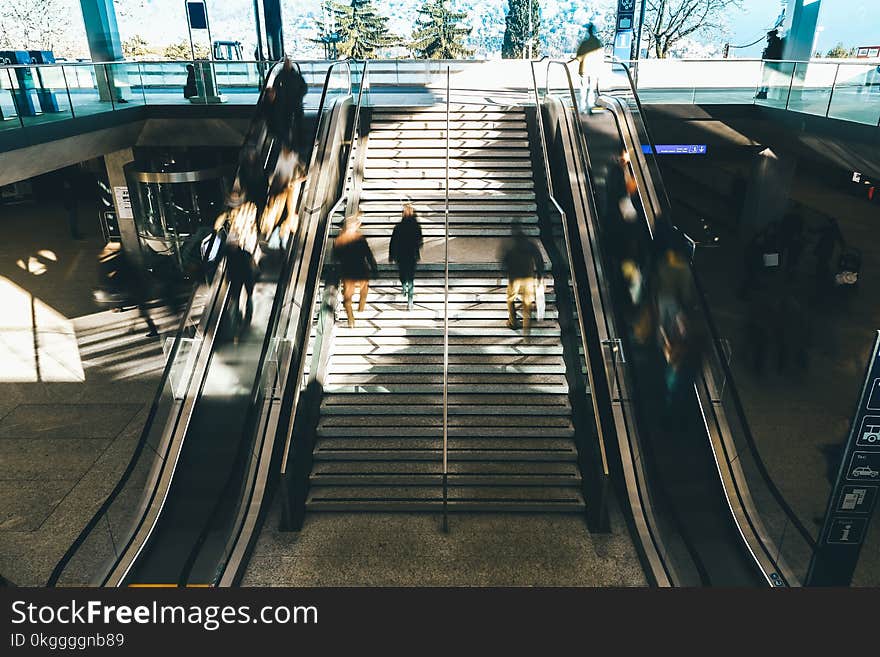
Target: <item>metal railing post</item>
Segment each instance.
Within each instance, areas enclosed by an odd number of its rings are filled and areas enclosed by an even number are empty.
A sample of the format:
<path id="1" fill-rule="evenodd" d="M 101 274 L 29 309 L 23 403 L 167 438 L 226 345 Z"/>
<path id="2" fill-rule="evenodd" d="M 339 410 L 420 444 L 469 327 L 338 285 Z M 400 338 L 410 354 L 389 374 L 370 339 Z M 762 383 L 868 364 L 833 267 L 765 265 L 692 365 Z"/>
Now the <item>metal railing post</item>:
<path id="1" fill-rule="evenodd" d="M 60 67 L 62 74 L 62 79 L 64 80 L 65 88 L 67 94 L 69 106 L 71 114 L 71 118 L 75 118 L 75 113 L 70 90 L 69 84 L 67 80 L 65 69 L 62 64 Z"/>
<path id="2" fill-rule="evenodd" d="M 108 66 L 105 62 L 99 65 L 104 73 L 105 81 L 107 85 L 108 94 L 111 102 L 111 110 L 115 111 L 116 107 L 115 90 L 111 81 L 111 77 L 108 70 Z M 100 96 L 100 90 L 99 92 L 99 98 Z"/>
<path id="3" fill-rule="evenodd" d="M 442 530 L 448 533 L 448 386 L 449 350 L 449 172 L 450 150 L 450 67 L 447 65 L 446 104 L 446 111 L 445 122 L 446 126 L 445 171 L 444 222 L 445 237 L 444 244 L 444 328 L 443 351 L 443 411 L 442 426 L 443 434 L 442 457 L 442 501 Z"/>
<path id="4" fill-rule="evenodd" d="M 840 68 L 839 62 L 836 66 L 835 73 L 832 83 L 827 106 L 826 109 L 825 118 L 829 118 L 830 110 L 836 84 L 839 76 Z"/>
<path id="5" fill-rule="evenodd" d="M 6 68 L 7 76 L 9 80 L 10 84 L 9 88 L 12 101 L 14 107 L 21 127 L 24 128 L 23 118 L 19 101 L 17 97 L 11 68 Z M 18 88 L 21 92 L 21 87 Z"/>

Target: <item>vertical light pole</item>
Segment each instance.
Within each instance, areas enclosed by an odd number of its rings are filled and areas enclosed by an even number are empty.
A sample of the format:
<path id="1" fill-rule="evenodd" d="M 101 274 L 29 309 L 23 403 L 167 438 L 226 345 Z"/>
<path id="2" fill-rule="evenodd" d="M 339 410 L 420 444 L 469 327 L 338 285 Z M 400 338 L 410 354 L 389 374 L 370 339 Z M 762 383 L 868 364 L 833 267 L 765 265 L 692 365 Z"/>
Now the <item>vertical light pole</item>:
<path id="1" fill-rule="evenodd" d="M 532 16 L 532 4 L 533 0 L 529 0 L 528 7 L 528 59 L 532 60 L 533 27 Z"/>

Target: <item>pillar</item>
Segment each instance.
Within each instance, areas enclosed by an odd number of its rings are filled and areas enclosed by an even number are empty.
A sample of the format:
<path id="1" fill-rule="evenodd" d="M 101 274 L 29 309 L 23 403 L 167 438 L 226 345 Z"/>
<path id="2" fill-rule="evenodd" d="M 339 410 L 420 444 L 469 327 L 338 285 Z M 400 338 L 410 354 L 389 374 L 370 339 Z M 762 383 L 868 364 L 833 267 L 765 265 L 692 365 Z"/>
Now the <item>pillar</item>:
<path id="1" fill-rule="evenodd" d="M 124 59 L 121 42 L 119 35 L 113 0 L 80 0 L 81 8 L 92 62 L 109 62 L 120 61 Z M 123 73 L 105 75 L 103 67 L 95 67 L 95 73 L 101 101 L 110 101 L 110 86 L 114 87 L 114 99 L 124 99 L 122 89 L 127 87 L 119 77 Z"/>
<path id="2" fill-rule="evenodd" d="M 785 43 L 783 55 L 783 59 L 787 60 L 808 61 L 812 56 L 818 17 L 821 4 L 821 0 L 789 0 L 788 13 L 790 17 L 789 26 L 785 38 Z"/>
<path id="3" fill-rule="evenodd" d="M 120 232 L 122 247 L 128 257 L 139 267 L 142 262 L 141 250 L 130 199 L 127 207 L 120 203 L 123 197 L 127 198 L 128 188 L 123 166 L 135 160 L 132 148 L 125 148 L 105 155 L 104 160 L 110 186 L 113 193 L 113 200 Z"/>
<path id="4" fill-rule="evenodd" d="M 277 61 L 283 58 L 285 53 L 283 39 L 282 17 L 281 13 L 280 0 L 263 0 L 263 5 L 265 21 L 265 31 L 268 59 L 273 61 Z"/>

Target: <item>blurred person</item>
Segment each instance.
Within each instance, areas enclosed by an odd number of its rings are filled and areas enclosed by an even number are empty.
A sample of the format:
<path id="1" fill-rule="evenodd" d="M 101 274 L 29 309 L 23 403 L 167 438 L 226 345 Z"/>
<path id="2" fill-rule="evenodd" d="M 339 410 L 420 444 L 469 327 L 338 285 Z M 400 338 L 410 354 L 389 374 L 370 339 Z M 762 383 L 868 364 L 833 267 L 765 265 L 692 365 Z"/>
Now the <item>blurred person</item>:
<path id="1" fill-rule="evenodd" d="M 308 86 L 298 67 L 295 67 L 289 58 L 285 57 L 281 69 L 275 77 L 272 86 L 275 97 L 272 115 L 269 125 L 271 131 L 286 151 L 300 151 L 305 142 L 304 107 L 304 98 L 308 90 Z"/>
<path id="2" fill-rule="evenodd" d="M 654 274 L 653 286 L 658 340 L 666 362 L 665 381 L 669 406 L 674 408 L 683 393 L 687 390 L 695 375 L 702 351 L 700 327 L 696 319 L 696 292 L 688 263 L 683 251 L 675 245 L 676 236 L 672 234 L 657 235 L 659 254 Z"/>
<path id="3" fill-rule="evenodd" d="M 522 322 L 524 335 L 528 336 L 530 331 L 531 313 L 535 298 L 538 281 L 543 279 L 543 257 L 536 243 L 525 235 L 519 225 L 514 225 L 512 237 L 503 244 L 498 258 L 502 263 L 508 278 L 507 292 L 506 296 L 508 313 L 508 328 L 515 330 L 520 327 L 516 315 L 515 302 L 517 297 L 521 298 L 522 310 Z"/>
<path id="4" fill-rule="evenodd" d="M 837 247 L 845 248 L 845 242 L 838 223 L 834 218 L 828 217 L 820 228 L 814 231 L 817 235 L 817 240 L 813 250 L 815 258 L 815 268 L 814 272 L 815 284 L 815 296 L 819 298 L 832 284 L 832 260 Z"/>
<path id="5" fill-rule="evenodd" d="M 189 99 L 198 95 L 195 72 L 193 64 L 186 64 L 187 76 L 183 91 L 184 98 Z"/>
<path id="6" fill-rule="evenodd" d="M 159 335 L 157 327 L 151 316 L 148 305 L 150 283 L 145 273 L 134 264 L 118 242 L 108 242 L 98 256 L 100 277 L 104 283 L 104 289 L 95 290 L 95 299 L 101 303 L 115 303 L 117 313 L 130 305 L 136 306 L 148 329 L 147 337 L 155 337 Z"/>
<path id="7" fill-rule="evenodd" d="M 761 87 L 754 97 L 757 99 L 767 99 L 770 86 L 780 81 L 775 79 L 780 72 L 780 65 L 777 61 L 782 59 L 784 48 L 784 39 L 780 38 L 778 29 L 775 28 L 767 33 L 767 45 L 762 53 L 762 59 L 764 62 L 762 69 L 763 82 Z"/>
<path id="8" fill-rule="evenodd" d="M 355 318 L 352 307 L 352 299 L 356 290 L 359 290 L 359 301 L 358 312 L 363 312 L 365 308 L 369 289 L 369 281 L 376 273 L 378 269 L 376 261 L 365 237 L 360 229 L 360 212 L 346 219 L 345 227 L 339 234 L 334 243 L 334 259 L 337 265 L 337 272 L 342 284 L 343 302 L 347 317 L 349 329 L 355 327 Z"/>
<path id="9" fill-rule="evenodd" d="M 225 245 L 226 265 L 227 278 L 229 282 L 229 298 L 232 309 L 233 324 L 236 342 L 250 324 L 253 312 L 253 294 L 257 273 L 257 248 L 258 242 L 257 209 L 253 203 L 246 203 L 230 212 L 228 234 Z M 244 318 L 240 315 L 241 293 L 243 288 L 246 293 Z"/>
<path id="10" fill-rule="evenodd" d="M 596 34 L 596 26 L 591 22 L 586 25 L 587 32 L 578 45 L 575 58 L 578 62 L 578 74 L 580 78 L 580 104 L 592 112 L 598 91 L 598 74 L 602 61 L 604 52 L 602 43 Z"/>
<path id="11" fill-rule="evenodd" d="M 606 180 L 606 203 L 610 220 L 608 231 L 612 247 L 621 263 L 630 260 L 641 268 L 645 263 L 645 251 L 642 245 L 645 240 L 645 227 L 640 215 L 637 183 L 631 169 L 629 153 L 625 148 L 610 165 Z"/>
<path id="12" fill-rule="evenodd" d="M 423 234 L 414 207 L 408 203 L 403 206 L 401 221 L 393 229 L 389 247 L 389 262 L 397 264 L 399 276 L 402 286 L 402 293 L 407 299 L 407 309 L 412 311 L 414 300 L 414 281 L 416 265 L 420 258 L 420 250 L 423 245 Z"/>

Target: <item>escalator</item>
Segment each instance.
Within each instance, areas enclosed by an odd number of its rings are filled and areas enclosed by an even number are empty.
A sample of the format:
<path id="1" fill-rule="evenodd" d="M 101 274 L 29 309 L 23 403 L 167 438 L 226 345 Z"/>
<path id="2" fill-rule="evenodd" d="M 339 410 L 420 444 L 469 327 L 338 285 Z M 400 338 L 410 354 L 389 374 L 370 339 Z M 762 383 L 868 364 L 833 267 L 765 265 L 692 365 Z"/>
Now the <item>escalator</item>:
<path id="1" fill-rule="evenodd" d="M 646 571 L 659 586 L 797 586 L 805 554 L 811 553 L 810 539 L 767 475 L 751 437 L 727 363 L 723 342 L 719 339 L 691 264 L 685 274 L 697 293 L 694 326 L 707 340 L 702 364 L 673 407 L 668 400 L 667 369 L 660 345 L 653 340 L 635 340 L 628 285 L 622 274 L 615 198 L 608 192 L 607 173 L 623 151 L 628 152 L 636 188 L 640 249 L 657 257 L 671 244 L 692 248 L 693 243 L 676 228 L 656 162 L 646 156 L 642 146 L 653 146 L 630 81 L 622 64 L 612 90 L 599 98 L 600 110 L 582 109 L 567 67 L 561 61 L 536 63 L 536 88 L 542 86 L 542 134 L 546 140 L 553 186 L 567 217 L 573 274 L 582 280 L 582 330 L 593 338 L 588 349 L 596 386 L 592 393 L 605 401 L 601 419 L 607 434 L 617 436 L 620 495 L 629 502 L 631 530 L 640 544 Z"/>
<path id="2" fill-rule="evenodd" d="M 253 315 L 248 329 L 238 338 L 232 328 L 239 300 L 231 300 L 222 260 L 211 284 L 197 288 L 170 352 L 160 388 L 131 463 L 111 495 L 55 568 L 48 585 L 228 585 L 237 579 L 259 524 L 264 501 L 280 456 L 274 435 L 293 410 L 284 386 L 288 370 L 301 368 L 302 332 L 308 329 L 308 313 L 299 312 L 302 307 L 311 308 L 321 253 L 315 246 L 328 205 L 334 203 L 343 182 L 354 109 L 350 64 L 341 62 L 328 70 L 317 121 L 315 139 L 306 180 L 299 196 L 297 221 L 282 251 L 265 256 L 253 296 Z M 263 162 L 267 171 L 273 166 L 278 146 L 272 142 Z M 269 75 L 268 86 L 279 67 Z"/>

